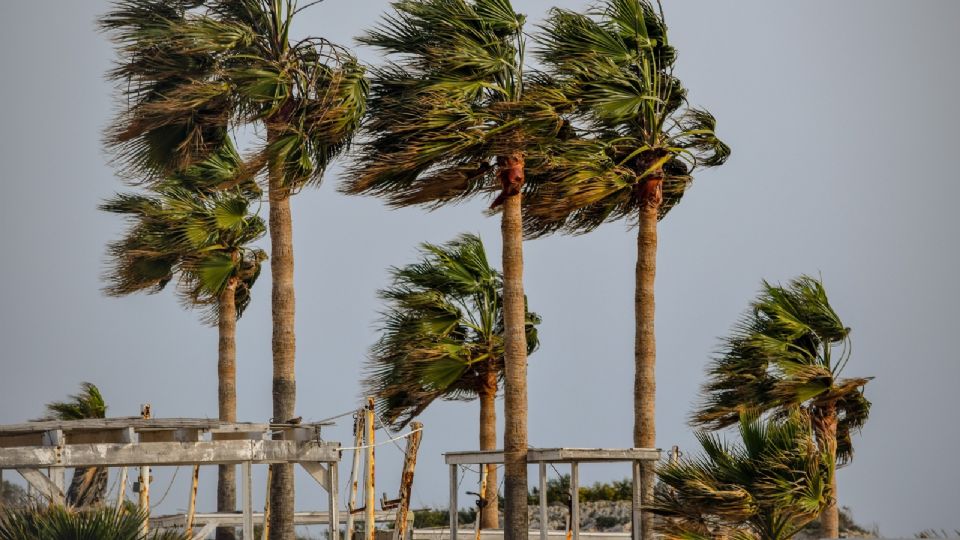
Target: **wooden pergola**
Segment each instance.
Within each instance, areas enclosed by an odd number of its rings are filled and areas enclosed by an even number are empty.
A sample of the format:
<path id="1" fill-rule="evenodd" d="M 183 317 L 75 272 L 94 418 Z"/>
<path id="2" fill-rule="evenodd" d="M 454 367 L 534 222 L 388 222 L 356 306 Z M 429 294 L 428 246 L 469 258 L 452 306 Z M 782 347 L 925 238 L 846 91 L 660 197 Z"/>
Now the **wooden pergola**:
<path id="1" fill-rule="evenodd" d="M 640 514 L 642 509 L 641 498 L 642 488 L 641 464 L 645 461 L 654 462 L 660 460 L 661 450 L 640 448 L 614 449 L 579 448 L 561 448 L 539 449 L 530 448 L 527 453 L 527 464 L 538 464 L 540 528 L 540 540 L 548 540 L 546 471 L 547 464 L 569 464 L 571 475 L 571 509 L 570 516 L 572 539 L 579 540 L 579 464 L 584 463 L 604 463 L 627 462 L 632 463 L 632 540 L 640 540 L 642 536 Z M 449 508 L 451 540 L 458 540 L 458 487 L 457 470 L 459 466 L 472 465 L 504 464 L 504 454 L 502 450 L 493 451 L 466 451 L 444 453 L 446 463 L 450 468 L 450 495 Z"/>
<path id="2" fill-rule="evenodd" d="M 217 524 L 235 524 L 242 527 L 244 540 L 253 540 L 254 513 L 251 491 L 251 467 L 260 464 L 299 464 L 328 493 L 328 510 L 323 513 L 303 513 L 309 522 L 339 524 L 337 492 L 340 444 L 320 439 L 321 424 L 276 424 L 230 423 L 207 419 L 153 419 L 131 417 L 68 421 L 49 421 L 0 426 L 0 470 L 16 470 L 33 488 L 54 503 L 65 503 L 64 483 L 65 469 L 80 467 L 121 467 L 121 485 L 125 484 L 127 467 L 140 467 L 139 505 L 149 510 L 149 466 L 195 466 L 190 515 L 176 524 L 189 528 L 199 524 L 194 511 L 197 466 L 206 465 L 240 465 L 242 469 L 242 514 L 202 514 L 203 525 L 193 538 L 202 538 L 212 533 Z M 338 540 L 339 526 L 331 525 L 329 540 Z M 174 524 L 161 518 L 157 525 Z M 122 486 L 118 502 L 125 497 Z"/>

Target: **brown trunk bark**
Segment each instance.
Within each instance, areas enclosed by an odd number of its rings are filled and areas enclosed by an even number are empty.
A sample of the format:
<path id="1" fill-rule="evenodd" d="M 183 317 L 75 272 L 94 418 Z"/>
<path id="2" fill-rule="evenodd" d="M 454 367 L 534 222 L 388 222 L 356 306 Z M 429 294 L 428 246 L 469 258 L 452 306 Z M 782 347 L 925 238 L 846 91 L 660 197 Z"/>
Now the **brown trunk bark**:
<path id="1" fill-rule="evenodd" d="M 827 504 L 821 513 L 821 538 L 839 538 L 839 519 L 836 477 L 837 443 L 837 428 L 838 418 L 835 404 L 831 403 L 823 408 L 822 415 L 817 423 L 818 431 L 818 440 L 822 450 L 826 451 L 829 456 L 830 467 L 828 484 L 830 492 Z"/>
<path id="2" fill-rule="evenodd" d="M 485 375 L 485 384 L 479 394 L 480 406 L 480 450 L 496 450 L 497 446 L 496 433 L 496 418 L 495 401 L 497 389 L 497 374 L 495 370 L 490 368 Z M 488 464 L 486 468 L 487 483 L 485 491 L 482 495 L 485 504 L 481 507 L 480 523 L 480 529 L 495 529 L 499 527 L 499 520 L 497 470 L 497 464 Z"/>
<path id="3" fill-rule="evenodd" d="M 283 185 L 283 174 L 273 166 L 269 173 L 269 228 L 271 243 L 272 304 L 273 331 L 272 338 L 273 368 L 273 422 L 282 423 L 295 417 L 295 329 L 294 325 L 295 309 L 293 239 L 289 189 Z M 276 464 L 273 468 L 272 482 L 270 488 L 271 511 L 269 532 L 271 540 L 294 540 L 294 481 L 292 464 Z M 273 137 L 268 133 L 268 142 Z"/>
<path id="4" fill-rule="evenodd" d="M 521 194 L 519 188 L 524 180 L 524 160 L 520 154 L 498 159 L 500 180 L 504 187 L 503 211 L 501 227 L 503 244 L 502 259 L 504 282 L 505 367 L 504 372 L 505 427 L 504 434 L 504 493 L 505 497 L 504 518 L 504 540 L 526 540 L 528 535 L 527 496 L 527 402 L 525 312 L 525 299 L 522 279 L 523 275 Z"/>
<path id="5" fill-rule="evenodd" d="M 635 367 L 633 444 L 639 448 L 656 448 L 655 412 L 656 406 L 656 395 L 655 367 L 656 361 L 655 320 L 655 280 L 658 233 L 657 228 L 659 208 L 662 201 L 660 185 L 662 175 L 655 174 L 641 185 L 641 204 L 638 227 L 638 254 L 636 267 L 635 304 Z M 644 462 L 641 472 L 643 488 L 641 497 L 643 508 L 647 508 L 652 504 L 655 478 L 653 463 Z M 645 510 L 641 515 L 643 540 L 653 540 L 653 514 Z"/>
<path id="6" fill-rule="evenodd" d="M 227 422 L 236 422 L 236 327 L 237 315 L 235 302 L 237 283 L 236 278 L 231 278 L 227 286 L 219 296 L 218 337 L 218 400 L 219 420 Z M 236 512 L 236 470 L 234 465 L 218 465 L 217 512 Z M 216 540 L 236 540 L 235 528 L 222 527 L 217 529 Z"/>

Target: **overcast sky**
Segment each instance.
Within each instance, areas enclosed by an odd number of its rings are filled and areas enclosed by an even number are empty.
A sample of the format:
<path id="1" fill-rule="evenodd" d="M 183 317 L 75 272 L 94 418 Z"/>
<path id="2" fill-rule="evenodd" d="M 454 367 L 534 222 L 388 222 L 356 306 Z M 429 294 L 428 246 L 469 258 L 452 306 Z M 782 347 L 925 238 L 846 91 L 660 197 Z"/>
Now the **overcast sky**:
<path id="1" fill-rule="evenodd" d="M 856 443 L 855 463 L 839 472 L 840 500 L 862 524 L 876 524 L 886 536 L 907 536 L 926 528 L 960 529 L 960 473 L 955 456 L 960 439 L 957 347 L 959 284 L 956 156 L 960 118 L 958 74 L 960 3 L 945 1 L 667 1 L 664 6 L 692 104 L 712 110 L 734 155 L 725 166 L 701 173 L 683 203 L 662 222 L 657 286 L 658 446 L 696 450 L 686 421 L 712 351 L 756 293 L 761 280 L 786 280 L 803 272 L 822 276 L 834 306 L 853 333 L 853 356 L 846 374 L 877 377 L 867 388 L 873 415 Z M 182 310 L 171 293 L 115 299 L 100 294 L 105 244 L 122 233 L 123 221 L 95 208 L 121 186 L 101 149 L 100 133 L 115 112 L 113 90 L 103 77 L 113 58 L 111 46 L 93 25 L 108 3 L 98 0 L 0 1 L 0 104 L 0 162 L 3 271 L 0 283 L 0 424 L 37 417 L 47 401 L 63 398 L 85 380 L 99 384 L 114 416 L 136 414 L 140 403 L 152 402 L 155 416 L 216 417 L 216 330 L 200 325 L 198 314 Z M 634 232 L 614 223 L 587 236 L 550 238 L 526 243 L 526 285 L 531 308 L 542 315 L 541 348 L 529 361 L 530 443 L 535 446 L 629 447 L 632 422 Z M 306 190 L 295 198 L 298 413 L 312 421 L 349 410 L 359 402 L 359 373 L 379 307 L 374 291 L 386 284 L 386 267 L 413 262 L 419 241 L 444 242 L 463 232 L 481 233 L 491 254 L 499 254 L 499 221 L 483 216 L 483 200 L 430 213 L 414 209 L 389 212 L 377 199 L 347 198 L 334 192 L 341 171 L 334 166 L 321 189 Z M 413 504 L 445 505 L 447 488 L 441 452 L 477 447 L 477 403 L 438 403 L 422 416 L 425 430 Z M 238 330 L 239 418 L 263 422 L 270 417 L 270 332 L 269 273 L 264 273 Z M 297 30 L 347 44 L 384 11 L 386 0 L 328 0 L 304 13 Z M 400 452 L 383 446 L 377 463 L 383 492 L 397 489 Z M 514 0 L 536 22 L 552 4 L 582 10 L 584 0 Z M 585 482 L 625 477 L 628 469 L 588 466 L 582 470 Z M 323 507 L 308 479 L 300 478 L 300 507 Z M 175 487 L 161 511 L 186 507 L 186 485 Z M 333 440 L 349 440 L 349 421 L 325 434 Z M 212 468 L 201 497 L 212 508 Z M 157 490 L 164 490 L 169 472 L 158 473 Z"/>

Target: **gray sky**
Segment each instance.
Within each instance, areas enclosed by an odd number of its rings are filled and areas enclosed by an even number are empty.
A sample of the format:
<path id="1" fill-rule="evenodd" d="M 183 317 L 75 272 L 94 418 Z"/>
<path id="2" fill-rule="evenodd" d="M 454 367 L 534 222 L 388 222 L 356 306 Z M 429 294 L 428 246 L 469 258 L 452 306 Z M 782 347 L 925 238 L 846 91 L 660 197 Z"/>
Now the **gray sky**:
<path id="1" fill-rule="evenodd" d="M 944 1 L 763 2 L 665 1 L 673 42 L 680 50 L 679 70 L 694 104 L 708 108 L 718 117 L 720 134 L 735 150 L 727 166 L 702 173 L 684 201 L 662 224 L 658 279 L 658 445 L 693 451 L 696 443 L 685 423 L 709 356 L 759 288 L 760 279 L 785 280 L 801 273 L 821 273 L 835 307 L 853 331 L 854 353 L 847 374 L 877 377 L 866 390 L 874 405 L 870 421 L 856 441 L 856 462 L 839 473 L 841 500 L 861 523 L 877 524 L 885 535 L 910 535 L 924 528 L 960 529 L 960 470 L 956 466 L 960 369 L 955 350 L 960 269 L 954 236 L 960 222 L 953 207 L 960 194 L 954 167 L 960 121 L 958 74 L 960 3 Z M 80 380 L 99 384 L 115 415 L 136 414 L 139 402 L 151 402 L 157 416 L 216 417 L 216 332 L 179 307 L 172 293 L 109 300 L 99 293 L 105 243 L 121 233 L 121 220 L 95 210 L 98 203 L 122 187 L 106 163 L 99 135 L 113 113 L 112 87 L 103 79 L 113 52 L 92 21 L 108 6 L 102 0 L 13 2 L 0 2 L 0 102 L 6 104 L 0 131 L 0 174 L 7 194 L 0 201 L 0 250 L 6 259 L 0 284 L 0 423 L 19 422 L 40 415 L 44 403 L 75 391 Z M 631 437 L 634 233 L 615 223 L 585 237 L 544 239 L 526 243 L 526 282 L 531 308 L 543 315 L 542 348 L 530 359 L 530 444 L 537 446 L 629 446 Z M 499 253 L 498 220 L 483 217 L 481 201 L 428 213 L 417 210 L 388 211 L 378 200 L 342 197 L 334 191 L 340 169 L 334 168 L 320 190 L 306 190 L 295 199 L 299 413 L 314 420 L 348 410 L 358 402 L 358 377 L 378 308 L 374 290 L 386 284 L 386 267 L 411 262 L 420 241 L 443 242 L 466 230 L 482 233 L 491 254 Z M 424 413 L 425 432 L 417 478 L 414 504 L 445 504 L 447 487 L 441 452 L 477 447 L 477 403 L 440 403 Z M 269 274 L 264 274 L 239 329 L 239 418 L 262 422 L 270 416 Z M 298 30 L 347 43 L 384 10 L 386 0 L 330 0 L 305 12 Z M 378 465 L 383 491 L 394 491 L 399 474 L 400 453 L 384 446 Z M 583 0 L 515 0 L 516 7 L 538 21 L 550 5 L 581 9 Z M 625 477 L 628 470 L 586 466 L 586 482 Z M 185 488 L 176 488 L 163 510 L 185 507 Z M 316 490 L 301 478 L 301 505 L 308 506 Z M 330 430 L 329 439 L 348 441 L 349 425 Z M 158 472 L 158 489 L 165 489 L 167 477 Z M 203 500 L 212 505 L 210 481 Z"/>

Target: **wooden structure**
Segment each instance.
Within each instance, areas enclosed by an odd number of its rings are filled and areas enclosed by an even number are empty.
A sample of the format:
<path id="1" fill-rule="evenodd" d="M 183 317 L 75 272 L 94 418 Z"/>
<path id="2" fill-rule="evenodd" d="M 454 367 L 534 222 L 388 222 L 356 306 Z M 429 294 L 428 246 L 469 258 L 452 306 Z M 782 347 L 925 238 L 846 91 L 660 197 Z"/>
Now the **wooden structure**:
<path id="1" fill-rule="evenodd" d="M 540 496 L 539 507 L 541 527 L 539 533 L 540 540 L 548 540 L 546 468 L 548 464 L 569 464 L 571 475 L 571 509 L 570 516 L 572 540 L 580 540 L 579 521 L 579 464 L 584 463 L 603 463 L 628 462 L 632 464 L 632 540 L 641 539 L 641 496 L 642 490 L 641 463 L 645 461 L 658 461 L 662 452 L 658 449 L 632 448 L 624 449 L 603 449 L 569 448 L 536 449 L 532 448 L 527 451 L 527 464 L 537 464 L 539 472 L 539 490 Z M 450 499 L 449 504 L 450 526 L 450 540 L 458 540 L 458 487 L 457 468 L 466 465 L 504 464 L 503 450 L 493 451 L 469 451 L 445 453 L 445 461 L 450 469 Z"/>
<path id="2" fill-rule="evenodd" d="M 65 421 L 49 421 L 0 426 L 0 470 L 16 470 L 32 488 L 54 503 L 64 503 L 64 469 L 79 467 L 122 467 L 121 476 L 125 480 L 127 467 L 141 467 L 140 505 L 148 509 L 149 466 L 194 466 L 194 479 L 199 465 L 242 465 L 242 514 L 196 514 L 192 503 L 187 519 L 177 525 L 202 526 L 201 532 L 211 533 L 217 522 L 237 524 L 243 528 L 243 540 L 253 540 L 254 513 L 251 492 L 251 467 L 258 464 L 297 463 L 323 487 L 329 495 L 328 512 L 304 516 L 319 523 L 336 524 L 340 522 L 338 511 L 338 466 L 340 458 L 340 444 L 320 440 L 321 424 L 271 424 L 229 423 L 208 419 L 154 419 L 138 417 Z M 329 540 L 338 540 L 339 526 L 331 526 Z M 192 487 L 191 501 L 195 501 L 195 482 Z M 195 534 L 193 538 L 203 538 L 203 534 Z M 155 521 L 159 526 L 167 522 Z"/>

